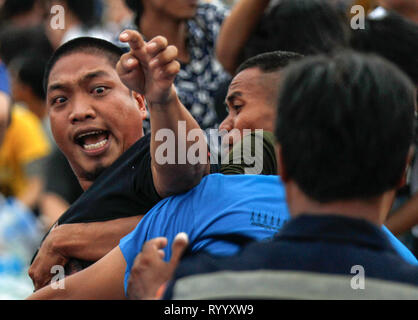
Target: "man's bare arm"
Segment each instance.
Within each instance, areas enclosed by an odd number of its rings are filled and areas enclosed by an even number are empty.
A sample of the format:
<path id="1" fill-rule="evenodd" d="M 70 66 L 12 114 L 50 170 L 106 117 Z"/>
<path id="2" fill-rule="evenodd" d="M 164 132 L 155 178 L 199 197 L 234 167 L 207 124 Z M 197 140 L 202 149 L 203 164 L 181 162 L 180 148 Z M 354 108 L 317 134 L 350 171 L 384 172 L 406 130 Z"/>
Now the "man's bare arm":
<path id="1" fill-rule="evenodd" d="M 241 0 L 234 5 L 229 16 L 224 21 L 220 30 L 216 45 L 216 56 L 219 61 L 230 74 L 234 74 L 235 70 L 238 66 L 238 57 L 258 23 L 268 5 L 270 0 Z"/>
<path id="2" fill-rule="evenodd" d="M 418 225 L 418 193 L 416 193 L 401 207 L 389 217 L 385 224 L 388 229 L 395 235 L 399 235 L 417 225 Z"/>
<path id="3" fill-rule="evenodd" d="M 142 216 L 137 216 L 102 222 L 81 223 L 73 224 L 64 224 L 52 229 L 50 233 L 44 241 L 38 253 L 29 270 L 29 275 L 32 279 L 37 290 L 43 287 L 49 283 L 53 275 L 50 271 L 54 265 L 66 265 L 70 258 L 75 258 L 83 260 L 95 262 L 103 257 L 119 244 L 120 239 L 129 233 L 136 227 Z"/>
<path id="4" fill-rule="evenodd" d="M 199 183 L 202 177 L 209 172 L 207 145 L 204 134 L 196 121 L 180 101 L 178 97 L 173 83 L 176 76 L 180 69 L 180 64 L 176 60 L 178 52 L 176 47 L 168 45 L 167 40 L 162 36 L 157 37 L 146 43 L 139 33 L 131 30 L 122 32 L 120 40 L 129 43 L 131 51 L 123 56 L 118 64 L 118 72 L 121 79 L 128 88 L 144 95 L 146 99 L 151 121 L 151 142 L 152 170 L 155 187 L 159 195 L 163 197 L 187 191 Z M 164 142 L 157 138 L 158 133 L 162 133 L 162 129 L 174 133 L 175 164 L 165 164 L 159 159 L 157 150 Z M 186 155 L 192 145 L 198 146 L 198 150 L 206 150 L 202 156 L 204 160 L 194 164 L 190 163 Z M 193 141 L 186 141 L 187 134 L 194 129 L 196 134 Z M 179 131 L 179 124 L 184 125 L 185 136 L 181 135 Z M 179 153 L 185 158 L 183 163 L 179 163 Z"/>
<path id="5" fill-rule="evenodd" d="M 63 289 L 58 288 L 60 283 L 56 283 L 56 289 L 49 285 L 26 298 L 30 300 L 49 300 L 53 299 L 60 300 L 85 300 L 89 299 L 102 300 L 118 300 L 125 299 L 124 288 L 124 275 L 126 267 L 126 262 L 119 247 L 116 247 L 109 253 L 100 260 L 91 266 L 71 276 L 64 278 Z"/>

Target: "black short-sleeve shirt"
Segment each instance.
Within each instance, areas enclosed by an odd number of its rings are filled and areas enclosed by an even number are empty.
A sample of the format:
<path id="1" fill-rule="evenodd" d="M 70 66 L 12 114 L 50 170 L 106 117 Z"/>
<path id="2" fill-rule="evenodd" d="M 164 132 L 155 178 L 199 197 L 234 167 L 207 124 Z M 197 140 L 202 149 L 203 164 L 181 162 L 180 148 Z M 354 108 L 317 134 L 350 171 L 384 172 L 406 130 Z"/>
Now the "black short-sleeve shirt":
<path id="1" fill-rule="evenodd" d="M 45 192 L 57 194 L 71 205 L 76 201 L 83 192 L 83 191 L 72 169 L 64 155 L 58 148 L 54 148 L 49 157 L 48 155 L 47 163 Z"/>
<path id="2" fill-rule="evenodd" d="M 58 220 L 58 224 L 82 223 L 106 221 L 116 219 L 133 216 L 144 215 L 157 203 L 161 200 L 154 186 L 151 168 L 150 141 L 150 133 L 139 140 L 125 152 L 109 167 L 100 175 L 87 191 L 82 194 Z M 85 268 L 92 263 L 75 259 L 71 259 L 66 267 L 66 274 L 70 274 L 81 269 Z M 38 252 L 37 251 L 32 259 L 33 261 Z M 44 238 L 45 239 L 49 231 Z"/>

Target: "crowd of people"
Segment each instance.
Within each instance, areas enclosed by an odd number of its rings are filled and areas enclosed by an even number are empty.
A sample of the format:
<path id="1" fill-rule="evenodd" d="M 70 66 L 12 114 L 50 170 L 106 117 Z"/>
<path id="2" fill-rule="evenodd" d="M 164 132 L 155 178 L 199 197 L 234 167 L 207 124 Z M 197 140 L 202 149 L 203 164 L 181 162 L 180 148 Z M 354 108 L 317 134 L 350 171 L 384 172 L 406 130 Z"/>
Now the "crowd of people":
<path id="1" fill-rule="evenodd" d="M 0 280 L 0 298 L 61 299 L 418 299 L 418 57 L 418 2 L 403 0 L 235 0 L 0 0 L 0 275 L 16 277 L 5 284 Z M 364 269 L 367 287 L 353 288 L 353 266 Z M 13 296 L 4 295 L 17 283 L 17 277 L 27 289 Z M 54 277 L 61 268 L 64 276 Z"/>

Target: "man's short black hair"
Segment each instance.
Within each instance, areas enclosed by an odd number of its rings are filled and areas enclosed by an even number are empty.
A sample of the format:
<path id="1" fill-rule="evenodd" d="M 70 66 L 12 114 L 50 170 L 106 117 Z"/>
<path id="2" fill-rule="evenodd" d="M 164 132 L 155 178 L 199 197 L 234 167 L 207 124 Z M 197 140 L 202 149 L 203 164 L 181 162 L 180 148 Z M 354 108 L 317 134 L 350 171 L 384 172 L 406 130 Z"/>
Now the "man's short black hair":
<path id="1" fill-rule="evenodd" d="M 365 199 L 380 195 L 386 191 L 393 189 L 399 183 L 405 168 L 408 151 L 412 142 L 414 128 L 415 88 L 407 76 L 391 63 L 377 56 L 344 51 L 332 56 L 319 56 L 307 58 L 294 64 L 285 70 L 279 97 L 275 136 L 281 146 L 284 165 L 289 178 L 293 180 L 306 195 L 319 202 L 327 202 L 339 200 Z"/>
<path id="2" fill-rule="evenodd" d="M 236 73 L 237 74 L 244 70 L 251 68 L 258 68 L 262 71 L 266 73 L 275 72 L 287 66 L 292 62 L 304 57 L 300 54 L 292 52 L 280 51 L 274 51 L 260 54 L 250 58 L 245 61 L 237 68 Z"/>
<path id="3" fill-rule="evenodd" d="M 261 53 L 279 50 L 295 52 L 305 55 L 309 55 L 332 52 L 337 49 L 348 47 L 350 31 L 348 24 L 347 17 L 341 13 L 331 1 L 327 0 L 282 0 L 263 16 L 255 31 L 244 48 L 241 57 L 243 60 Z"/>
<path id="4" fill-rule="evenodd" d="M 73 53 L 77 53 L 81 52 L 99 55 L 106 57 L 111 65 L 115 66 L 120 58 L 124 52 L 121 48 L 105 40 L 89 37 L 80 37 L 67 42 L 61 46 L 57 49 L 49 60 L 46 66 L 43 84 L 46 93 L 47 91 L 48 81 L 50 73 L 52 69 L 58 60 Z"/>
<path id="5" fill-rule="evenodd" d="M 353 30 L 351 42 L 354 49 L 365 52 L 374 53 L 382 56 L 395 64 L 405 72 L 412 80 L 418 86 L 418 54 L 415 53 L 418 52 L 418 25 L 406 19 L 395 12 L 387 11 L 385 16 L 379 19 L 375 19 L 368 17 L 365 21 L 365 29 Z"/>

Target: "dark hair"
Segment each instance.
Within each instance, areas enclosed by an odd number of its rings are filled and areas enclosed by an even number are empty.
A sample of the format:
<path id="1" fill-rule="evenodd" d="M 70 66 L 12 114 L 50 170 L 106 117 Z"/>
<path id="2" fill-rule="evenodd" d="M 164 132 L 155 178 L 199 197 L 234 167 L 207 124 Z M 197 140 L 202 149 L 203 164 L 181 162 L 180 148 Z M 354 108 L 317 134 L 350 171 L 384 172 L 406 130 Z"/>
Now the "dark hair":
<path id="1" fill-rule="evenodd" d="M 36 0 L 5 0 L 2 7 L 1 6 L 0 16 L 1 20 L 8 20 L 16 16 L 17 15 L 28 12 L 34 7 L 35 1 Z"/>
<path id="2" fill-rule="evenodd" d="M 17 76 L 20 81 L 31 88 L 33 92 L 39 99 L 44 100 L 45 98 L 45 91 L 43 86 L 43 82 L 45 67 L 47 62 L 47 58 L 39 55 L 35 56 L 23 56 L 16 58 L 17 62 Z"/>
<path id="3" fill-rule="evenodd" d="M 141 18 L 144 8 L 142 2 L 142 0 L 125 0 L 125 2 L 128 8 L 135 13 L 134 23 L 138 28 L 139 29 L 140 18 Z"/>
<path id="4" fill-rule="evenodd" d="M 342 15 L 335 6 L 328 1 L 320 0 L 283 0 L 272 8 L 261 20 L 254 33 L 250 38 L 242 53 L 242 60 L 260 53 L 278 50 L 296 52 L 305 55 L 323 53 L 327 53 L 339 48 L 348 46 L 349 40 L 349 30 L 346 16 Z"/>
<path id="5" fill-rule="evenodd" d="M 44 79 L 43 84 L 45 92 L 47 91 L 47 88 L 49 76 L 52 69 L 58 60 L 73 53 L 77 53 L 81 52 L 94 54 L 99 55 L 106 57 L 111 65 L 115 66 L 120 58 L 124 52 L 121 48 L 107 41 L 98 38 L 86 37 L 81 37 L 69 41 L 65 43 L 57 49 L 47 63 L 44 75 Z"/>
<path id="6" fill-rule="evenodd" d="M 236 73 L 237 74 L 243 70 L 256 67 L 266 73 L 271 72 L 275 72 L 282 68 L 286 67 L 290 63 L 299 59 L 303 58 L 303 55 L 296 53 L 292 52 L 280 51 L 274 51 L 260 54 L 250 58 L 245 61 L 237 68 Z"/>
<path id="7" fill-rule="evenodd" d="M 97 0 L 67 0 L 66 2 L 70 11 L 72 11 L 74 14 L 80 21 L 83 27 L 91 27 L 95 25 L 100 23 L 101 16 L 99 15 L 98 4 Z"/>
<path id="8" fill-rule="evenodd" d="M 418 84 L 418 54 L 418 25 L 393 12 L 387 11 L 386 16 L 379 19 L 366 18 L 365 23 L 365 29 L 353 30 L 351 42 L 353 48 L 360 51 L 367 52 L 372 52 L 382 56 L 394 63 L 406 73 L 412 80 L 416 84 Z"/>
<path id="9" fill-rule="evenodd" d="M 29 56 L 36 55 L 40 55 L 48 57 L 53 53 L 53 49 L 45 32 L 45 30 L 42 26 L 34 27 L 27 27 L 23 28 L 8 26 L 1 30 L 0 35 L 0 57 L 7 66 L 15 57 L 22 55 Z"/>
<path id="10" fill-rule="evenodd" d="M 282 148 L 283 162 L 290 179 L 294 180 L 304 193 L 315 200 L 321 202 L 360 198 L 371 198 L 395 187 L 404 172 L 408 150 L 412 143 L 415 100 L 415 88 L 409 79 L 394 65 L 378 56 L 366 55 L 350 52 L 343 52 L 332 56 L 320 56 L 308 58 L 296 63 L 285 70 L 280 93 L 275 135 Z"/>

